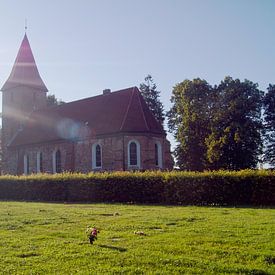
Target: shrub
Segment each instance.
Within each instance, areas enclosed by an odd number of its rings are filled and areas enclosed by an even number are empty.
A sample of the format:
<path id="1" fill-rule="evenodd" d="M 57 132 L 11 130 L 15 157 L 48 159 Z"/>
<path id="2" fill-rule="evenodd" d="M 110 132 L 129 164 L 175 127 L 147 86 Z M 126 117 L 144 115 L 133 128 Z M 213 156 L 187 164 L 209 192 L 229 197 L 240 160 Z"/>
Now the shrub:
<path id="1" fill-rule="evenodd" d="M 245 170 L 237 172 L 222 171 L 212 172 L 162 172 L 158 171 L 152 172 L 126 172 L 75 174 L 68 173 L 51 175 L 49 174 L 40 174 L 25 176 L 12 176 L 8 175 L 0 177 L 0 200 L 52 201 L 115 202 L 175 204 L 190 205 L 269 205 L 275 205 L 275 172 L 262 170 Z"/>

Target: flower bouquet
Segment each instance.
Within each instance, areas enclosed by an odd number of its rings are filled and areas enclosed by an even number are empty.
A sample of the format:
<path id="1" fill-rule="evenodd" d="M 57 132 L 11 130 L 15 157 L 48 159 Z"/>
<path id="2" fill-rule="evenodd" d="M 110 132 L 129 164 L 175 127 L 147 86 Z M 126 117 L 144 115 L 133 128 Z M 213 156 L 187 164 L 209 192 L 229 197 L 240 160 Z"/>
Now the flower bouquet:
<path id="1" fill-rule="evenodd" d="M 93 245 L 93 242 L 97 239 L 97 235 L 99 232 L 99 230 L 97 228 L 93 227 L 88 227 L 86 231 L 88 237 L 91 245 L 92 243 Z"/>

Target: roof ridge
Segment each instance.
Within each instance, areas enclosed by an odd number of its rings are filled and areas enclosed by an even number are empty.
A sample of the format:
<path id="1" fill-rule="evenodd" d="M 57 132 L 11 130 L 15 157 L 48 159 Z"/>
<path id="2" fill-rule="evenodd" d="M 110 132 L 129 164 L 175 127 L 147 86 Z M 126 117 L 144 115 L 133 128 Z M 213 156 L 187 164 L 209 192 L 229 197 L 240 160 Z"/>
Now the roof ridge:
<path id="1" fill-rule="evenodd" d="M 75 104 L 73 103 L 79 102 L 96 98 L 105 96 L 104 97 L 112 95 L 118 93 L 122 92 L 126 92 L 128 90 L 136 88 L 134 87 L 131 87 L 127 88 L 119 90 L 114 91 L 109 94 L 106 95 L 100 94 L 97 95 L 84 98 L 75 100 L 68 102 L 62 103 L 64 104 L 50 106 L 42 109 L 37 110 L 37 111 L 44 110 L 53 109 L 57 109 L 62 106 L 64 106 L 70 104 Z"/>
<path id="2" fill-rule="evenodd" d="M 120 131 L 122 131 L 124 125 L 129 112 L 130 107 L 133 99 L 135 88 L 136 87 L 132 87 L 132 94 L 127 107 L 124 117 L 122 121 L 121 128 L 120 126 Z"/>
<path id="3" fill-rule="evenodd" d="M 141 94 L 139 92 L 138 99 L 141 109 L 144 121 L 145 121 L 145 124 L 148 131 L 149 131 L 149 127 L 147 121 L 145 117 L 144 111 L 142 106 L 140 98 Z"/>
<path id="4" fill-rule="evenodd" d="M 7 145 L 7 147 L 11 146 L 11 145 L 16 138 L 20 132 L 22 132 L 23 129 L 21 128 L 19 128 L 14 134 L 10 140 Z"/>

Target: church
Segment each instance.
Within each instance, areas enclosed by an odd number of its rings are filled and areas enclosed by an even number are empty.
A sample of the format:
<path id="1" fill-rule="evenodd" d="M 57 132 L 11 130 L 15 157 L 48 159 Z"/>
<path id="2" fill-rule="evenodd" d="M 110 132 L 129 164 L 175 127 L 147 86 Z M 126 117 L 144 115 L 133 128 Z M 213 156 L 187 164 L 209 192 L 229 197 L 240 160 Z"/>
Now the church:
<path id="1" fill-rule="evenodd" d="M 2 174 L 11 174 L 15 175 L 37 173 L 58 173 L 68 171 L 73 172 L 110 171 L 172 169 L 173 161 L 170 151 L 170 143 L 166 138 L 166 134 L 162 126 L 150 111 L 137 87 L 132 87 L 116 91 L 106 89 L 99 95 L 55 106 L 47 107 L 47 88 L 40 75 L 26 34 L 25 34 L 10 75 L 2 87 L 2 133 L 1 137 L 2 153 Z"/>

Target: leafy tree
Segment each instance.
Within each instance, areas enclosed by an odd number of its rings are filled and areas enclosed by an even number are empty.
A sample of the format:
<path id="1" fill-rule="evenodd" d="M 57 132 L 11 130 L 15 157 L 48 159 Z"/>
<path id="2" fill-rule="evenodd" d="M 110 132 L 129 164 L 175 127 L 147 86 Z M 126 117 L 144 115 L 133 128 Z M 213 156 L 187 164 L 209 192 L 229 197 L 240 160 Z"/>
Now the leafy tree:
<path id="1" fill-rule="evenodd" d="M 265 127 L 266 131 L 265 138 L 266 145 L 264 155 L 264 160 L 272 166 L 274 167 L 275 165 L 275 85 L 270 84 L 268 88 L 267 87 L 267 92 L 264 98 L 263 104 L 264 106 L 264 113 Z"/>
<path id="2" fill-rule="evenodd" d="M 177 144 L 175 151 L 175 156 L 177 160 L 177 164 L 181 169 L 188 170 L 194 170 L 201 171 L 207 167 L 206 158 L 207 148 L 206 150 L 205 140 L 210 132 L 210 124 L 212 113 L 211 113 L 213 102 L 213 92 L 211 86 L 204 80 L 197 78 L 192 81 L 189 80 L 185 80 L 174 87 L 171 100 L 173 106 L 167 114 L 168 118 L 168 125 L 170 132 L 174 133 Z"/>
<path id="3" fill-rule="evenodd" d="M 207 154 L 207 159 L 213 169 L 223 169 L 236 170 L 248 168 L 255 168 L 259 161 L 259 157 L 262 152 L 262 139 L 261 135 L 263 128 L 262 120 L 261 116 L 262 100 L 263 93 L 258 89 L 258 85 L 247 80 L 242 82 L 238 79 L 233 79 L 227 76 L 215 89 L 217 95 L 213 110 L 213 118 L 211 122 L 211 134 L 206 138 Z"/>
<path id="4" fill-rule="evenodd" d="M 47 94 L 47 107 L 56 106 L 64 104 L 65 102 L 56 98 L 55 95 L 53 95 L 49 94 L 48 96 Z"/>
<path id="5" fill-rule="evenodd" d="M 157 90 L 157 87 L 153 80 L 153 79 L 151 75 L 147 75 L 144 80 L 145 80 L 145 82 L 140 84 L 140 91 L 145 101 L 149 108 L 152 112 L 157 120 L 158 121 L 160 122 L 162 126 L 165 118 L 164 112 L 164 108 L 159 98 L 160 96 L 160 91 Z"/>

